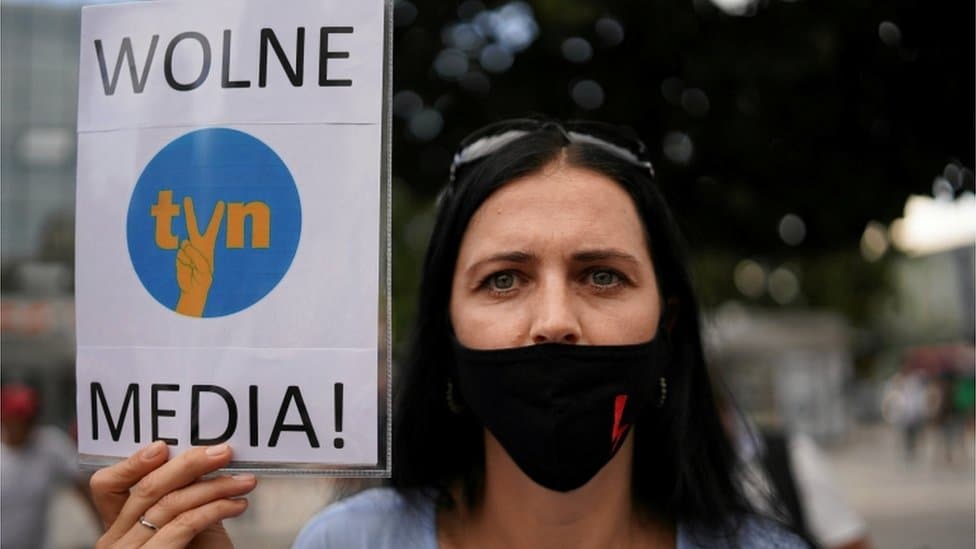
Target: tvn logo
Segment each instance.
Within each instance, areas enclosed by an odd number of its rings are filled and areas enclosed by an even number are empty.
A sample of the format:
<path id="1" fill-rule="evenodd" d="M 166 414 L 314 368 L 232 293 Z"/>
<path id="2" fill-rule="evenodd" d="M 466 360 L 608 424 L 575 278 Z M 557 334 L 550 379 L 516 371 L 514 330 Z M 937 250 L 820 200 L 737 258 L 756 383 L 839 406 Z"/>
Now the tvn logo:
<path id="1" fill-rule="evenodd" d="M 283 278 L 294 258 L 301 232 L 301 206 L 296 186 L 290 172 L 277 154 L 263 142 L 243 132 L 224 128 L 208 128 L 183 135 L 167 145 L 149 162 L 136 183 L 130 203 L 127 220 L 127 241 L 132 264 L 143 286 L 159 303 L 176 312 L 190 317 L 219 317 L 239 312 L 264 298 Z"/>

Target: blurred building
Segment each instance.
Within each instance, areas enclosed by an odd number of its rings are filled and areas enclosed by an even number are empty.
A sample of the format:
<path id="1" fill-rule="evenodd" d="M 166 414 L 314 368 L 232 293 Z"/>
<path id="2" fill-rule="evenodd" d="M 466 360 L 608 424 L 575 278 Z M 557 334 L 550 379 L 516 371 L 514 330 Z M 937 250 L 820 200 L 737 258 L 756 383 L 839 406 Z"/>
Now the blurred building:
<path id="1" fill-rule="evenodd" d="M 836 313 L 807 310 L 769 310 L 743 307 L 737 304 L 727 304 L 715 312 L 706 323 L 705 343 L 710 365 L 728 386 L 741 410 L 762 426 L 776 426 L 805 433 L 825 442 L 839 439 L 846 434 L 850 418 L 845 397 L 845 389 L 849 384 L 853 369 L 852 333 L 846 320 Z"/>
<path id="2" fill-rule="evenodd" d="M 976 194 L 966 191 L 955 197 L 952 182 L 939 176 L 933 184 L 933 197 L 913 195 L 906 200 L 903 217 L 893 220 L 889 231 L 893 244 L 905 254 L 894 262 L 889 274 L 896 290 L 894 296 L 885 302 L 881 320 L 886 331 L 907 345 L 953 342 L 967 342 L 972 345 L 976 336 Z M 953 163 L 945 168 L 946 173 L 952 172 Z"/>
<path id="3" fill-rule="evenodd" d="M 881 318 L 883 328 L 890 336 L 906 345 L 923 345 L 935 343 L 966 342 L 972 344 L 976 330 L 976 314 L 974 285 L 976 280 L 976 248 L 971 245 L 912 256 L 903 257 L 893 263 L 890 273 L 896 291 L 894 295 L 884 303 Z"/>
<path id="4" fill-rule="evenodd" d="M 0 19 L 0 49 L 2 68 L 0 114 L 0 219 L 2 223 L 0 250 L 0 310 L 0 356 L 3 378 L 31 381 L 42 389 L 45 406 L 41 416 L 44 421 L 65 424 L 74 416 L 74 324 L 73 295 L 75 164 L 80 12 L 79 6 L 57 6 L 4 2 Z"/>

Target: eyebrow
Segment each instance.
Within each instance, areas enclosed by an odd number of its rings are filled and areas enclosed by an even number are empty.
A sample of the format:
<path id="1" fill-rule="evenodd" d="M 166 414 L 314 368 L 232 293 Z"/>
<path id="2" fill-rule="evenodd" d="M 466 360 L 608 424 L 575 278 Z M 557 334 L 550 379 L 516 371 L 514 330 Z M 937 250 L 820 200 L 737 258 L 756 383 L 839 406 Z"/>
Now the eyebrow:
<path id="1" fill-rule="evenodd" d="M 536 255 L 523 251 L 507 251 L 498 253 L 492 255 L 476 262 L 465 270 L 469 273 L 475 271 L 482 265 L 489 263 L 501 261 L 523 264 L 530 263 L 536 259 Z"/>
<path id="2" fill-rule="evenodd" d="M 633 255 L 617 249 L 595 249 L 591 250 L 584 250 L 573 254 L 572 259 L 579 262 L 592 262 L 610 260 L 620 260 L 637 265 L 640 261 Z"/>
<path id="3" fill-rule="evenodd" d="M 617 249 L 593 249 L 591 250 L 583 250 L 575 253 L 571 256 L 572 260 L 582 263 L 589 263 L 610 260 L 619 260 L 639 266 L 639 260 L 633 255 Z M 520 251 L 506 251 L 491 255 L 472 264 L 466 271 L 470 273 L 476 270 L 482 265 L 498 261 L 525 264 L 535 261 L 538 257 L 531 253 Z"/>

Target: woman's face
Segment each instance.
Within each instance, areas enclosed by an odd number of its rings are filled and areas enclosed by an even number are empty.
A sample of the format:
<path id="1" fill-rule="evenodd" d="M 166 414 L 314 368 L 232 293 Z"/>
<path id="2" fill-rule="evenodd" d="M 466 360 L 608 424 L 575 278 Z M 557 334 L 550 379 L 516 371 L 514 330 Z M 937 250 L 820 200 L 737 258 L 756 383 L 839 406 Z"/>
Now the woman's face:
<path id="1" fill-rule="evenodd" d="M 477 349 L 508 348 L 548 342 L 591 345 L 615 345 L 641 343 L 654 337 L 660 315 L 659 292 L 642 224 L 630 196 L 614 181 L 594 171 L 572 166 L 560 158 L 534 174 L 509 182 L 490 196 L 474 214 L 462 239 L 452 285 L 450 312 L 455 334 L 463 345 Z"/>

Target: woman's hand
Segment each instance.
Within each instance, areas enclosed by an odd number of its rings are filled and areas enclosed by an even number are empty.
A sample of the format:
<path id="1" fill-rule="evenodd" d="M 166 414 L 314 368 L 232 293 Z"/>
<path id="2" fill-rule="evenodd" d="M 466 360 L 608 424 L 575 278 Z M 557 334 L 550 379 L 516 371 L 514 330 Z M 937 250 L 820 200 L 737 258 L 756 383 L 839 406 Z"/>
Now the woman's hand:
<path id="1" fill-rule="evenodd" d="M 253 475 L 222 476 L 204 480 L 200 477 L 227 465 L 231 458 L 231 450 L 227 444 L 191 449 L 168 462 L 168 446 L 159 440 L 122 461 L 98 471 L 91 478 L 92 497 L 106 530 L 96 545 L 97 549 L 140 547 L 233 547 L 221 524 L 222 519 L 240 515 L 247 509 L 247 500 L 238 497 L 250 492 L 257 483 Z"/>

